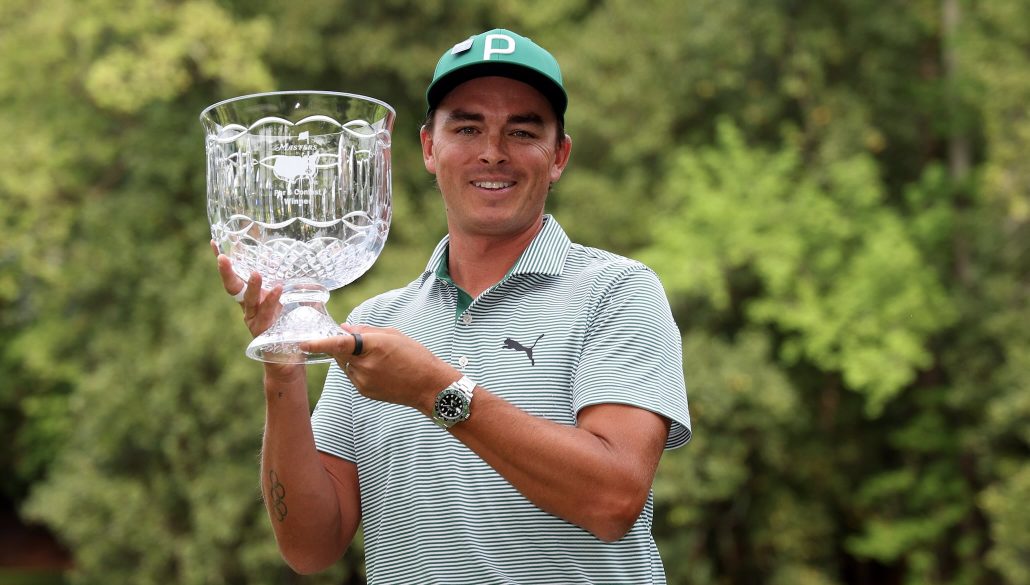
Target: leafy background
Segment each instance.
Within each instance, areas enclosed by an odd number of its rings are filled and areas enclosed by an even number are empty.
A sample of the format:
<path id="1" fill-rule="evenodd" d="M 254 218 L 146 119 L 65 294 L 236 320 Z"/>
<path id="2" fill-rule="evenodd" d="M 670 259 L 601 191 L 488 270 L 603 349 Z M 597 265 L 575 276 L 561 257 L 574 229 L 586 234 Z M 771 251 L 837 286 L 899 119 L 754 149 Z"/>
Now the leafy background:
<path id="1" fill-rule="evenodd" d="M 666 454 L 656 481 L 656 533 L 671 583 L 702 585 L 1030 584 L 1030 164 L 1030 4 L 1020 0 L 718 0 L 382 0 L 374 3 L 345 0 L 1 0 L 0 5 L 0 432 L 0 496 L 25 522 L 45 525 L 70 552 L 73 568 L 47 582 L 168 584 L 362 583 L 360 545 L 322 576 L 294 576 L 279 559 L 259 498 L 257 460 L 263 415 L 259 365 L 242 357 L 247 335 L 218 281 L 207 243 L 200 109 L 244 92 L 320 88 L 372 95 L 396 106 L 393 230 L 381 260 L 361 281 L 335 293 L 329 309 L 340 318 L 360 299 L 411 280 L 445 229 L 437 193 L 420 160 L 417 139 L 425 87 L 438 54 L 468 35 L 498 26 L 516 29 L 551 49 L 561 61 L 569 90 L 573 161 L 548 206 L 575 240 L 645 260 L 662 276 L 680 326 L 696 437 L 688 447 Z M 312 401 L 324 371 L 312 367 Z M 32 578 L 0 568 L 0 579 Z"/>

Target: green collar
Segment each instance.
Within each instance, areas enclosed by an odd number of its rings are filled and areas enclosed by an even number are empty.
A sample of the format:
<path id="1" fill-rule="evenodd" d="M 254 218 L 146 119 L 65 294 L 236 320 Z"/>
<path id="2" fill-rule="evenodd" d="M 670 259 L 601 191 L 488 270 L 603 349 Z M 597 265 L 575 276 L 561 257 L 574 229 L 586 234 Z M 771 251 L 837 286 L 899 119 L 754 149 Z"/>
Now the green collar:
<path id="1" fill-rule="evenodd" d="M 439 280 L 453 286 L 457 292 L 457 300 L 455 317 L 456 321 L 471 305 L 474 299 L 463 289 L 454 282 L 449 275 L 448 264 L 449 253 L 445 250 L 434 273 Z"/>

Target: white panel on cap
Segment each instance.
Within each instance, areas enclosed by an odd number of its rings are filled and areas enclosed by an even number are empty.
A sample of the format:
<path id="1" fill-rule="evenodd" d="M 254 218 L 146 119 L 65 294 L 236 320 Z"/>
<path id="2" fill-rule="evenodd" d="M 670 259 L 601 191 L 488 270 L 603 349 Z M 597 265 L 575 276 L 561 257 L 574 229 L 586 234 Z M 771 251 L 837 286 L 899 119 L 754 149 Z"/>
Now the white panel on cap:
<path id="1" fill-rule="evenodd" d="M 453 55 L 459 54 L 467 51 L 471 49 L 473 45 L 474 37 L 475 36 L 471 36 L 464 41 L 458 43 L 453 46 L 451 53 Z"/>

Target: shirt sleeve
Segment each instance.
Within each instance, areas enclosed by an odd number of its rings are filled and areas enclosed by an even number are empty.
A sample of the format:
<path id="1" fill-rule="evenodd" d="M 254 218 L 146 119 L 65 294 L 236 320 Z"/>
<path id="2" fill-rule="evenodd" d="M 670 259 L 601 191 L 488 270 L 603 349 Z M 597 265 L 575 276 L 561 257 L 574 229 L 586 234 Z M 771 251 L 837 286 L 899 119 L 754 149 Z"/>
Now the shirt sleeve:
<path id="1" fill-rule="evenodd" d="M 576 413 L 588 406 L 607 403 L 625 404 L 654 412 L 672 421 L 665 449 L 680 447 L 690 439 L 691 427 L 683 369 L 682 341 L 663 288 L 656 274 L 640 264 L 615 278 L 596 298 L 589 322 L 586 340 L 573 383 L 573 406 Z"/>
<path id="2" fill-rule="evenodd" d="M 321 395 L 311 416 L 311 424 L 316 446 L 318 450 L 352 462 L 356 462 L 354 445 L 353 422 L 351 415 L 353 411 L 351 404 L 354 393 L 352 385 L 337 365 L 333 364 L 328 372 Z"/>
<path id="3" fill-rule="evenodd" d="M 312 413 L 311 423 L 316 449 L 351 462 L 357 462 L 356 455 L 353 414 L 356 391 L 350 381 L 336 363 L 332 363 L 327 374 L 321 394 Z M 359 307 L 347 319 L 348 323 L 360 322 Z"/>

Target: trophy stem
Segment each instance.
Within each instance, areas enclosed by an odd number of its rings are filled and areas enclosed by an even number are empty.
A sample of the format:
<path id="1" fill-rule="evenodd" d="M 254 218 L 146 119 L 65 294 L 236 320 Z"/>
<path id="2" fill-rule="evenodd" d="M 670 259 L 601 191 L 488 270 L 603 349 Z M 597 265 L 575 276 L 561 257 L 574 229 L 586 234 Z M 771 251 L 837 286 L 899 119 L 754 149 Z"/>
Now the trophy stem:
<path id="1" fill-rule="evenodd" d="M 328 313 L 324 303 L 329 300 L 329 290 L 315 281 L 286 282 L 280 301 L 283 306 L 282 312 L 271 327 L 252 341 L 246 351 L 246 356 L 259 361 L 277 363 L 324 363 L 334 361 L 330 354 L 305 352 L 299 348 L 298 343 L 343 334 L 344 332 Z"/>

